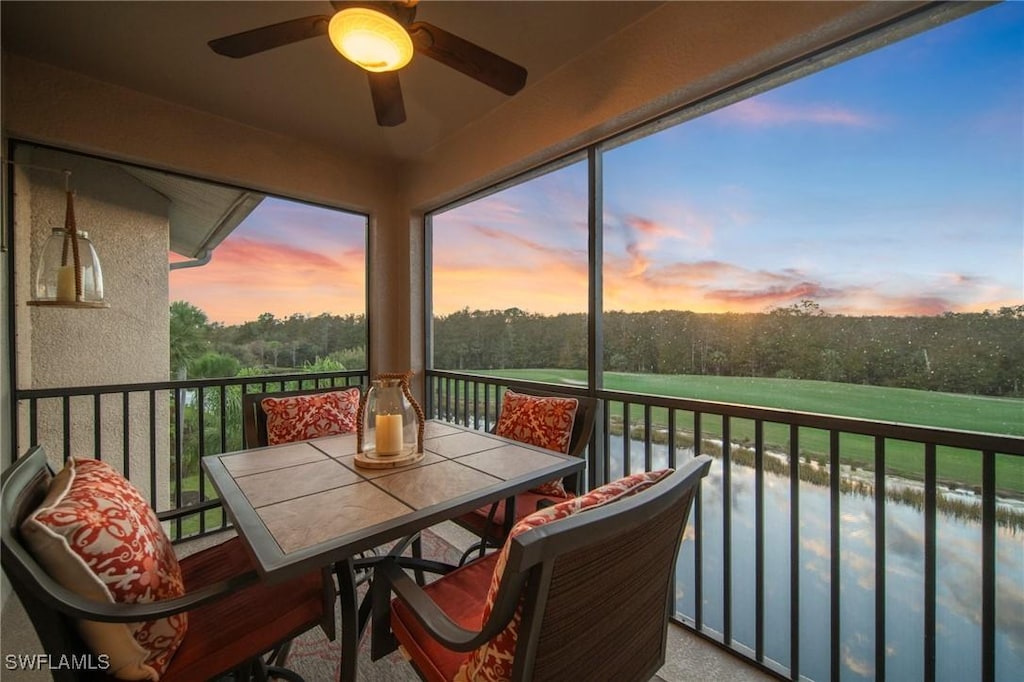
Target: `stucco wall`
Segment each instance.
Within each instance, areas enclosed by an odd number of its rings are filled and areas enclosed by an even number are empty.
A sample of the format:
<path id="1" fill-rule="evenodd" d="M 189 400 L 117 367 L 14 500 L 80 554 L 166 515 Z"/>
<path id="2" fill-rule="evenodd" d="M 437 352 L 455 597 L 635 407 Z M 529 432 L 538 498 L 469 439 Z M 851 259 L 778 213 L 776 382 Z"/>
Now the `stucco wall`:
<path id="1" fill-rule="evenodd" d="M 78 228 L 87 231 L 101 259 L 108 310 L 72 309 L 28 306 L 38 258 L 52 227 L 63 226 L 65 210 L 64 175 L 27 166 L 16 169 L 15 248 L 19 256 L 15 271 L 15 303 L 19 317 L 17 350 L 18 384 L 20 388 L 47 388 L 161 381 L 167 380 L 169 342 L 167 260 L 168 237 L 167 200 L 113 165 L 74 155 L 21 147 L 16 160 L 34 166 L 70 170 Z M 168 474 L 168 396 L 157 395 L 155 416 L 156 440 L 151 445 L 149 394 L 132 395 L 129 410 L 129 464 L 132 481 L 148 495 L 151 446 L 157 453 L 158 507 L 166 507 Z M 96 454 L 92 397 L 71 399 L 71 456 L 91 457 L 99 454 L 120 469 L 124 461 L 122 395 L 104 396 L 100 406 L 100 452 Z M 39 400 L 38 442 L 48 449 L 53 464 L 59 467 L 63 454 L 63 416 L 60 400 Z M 24 451 L 30 443 L 27 403 L 19 409 L 19 451 Z"/>

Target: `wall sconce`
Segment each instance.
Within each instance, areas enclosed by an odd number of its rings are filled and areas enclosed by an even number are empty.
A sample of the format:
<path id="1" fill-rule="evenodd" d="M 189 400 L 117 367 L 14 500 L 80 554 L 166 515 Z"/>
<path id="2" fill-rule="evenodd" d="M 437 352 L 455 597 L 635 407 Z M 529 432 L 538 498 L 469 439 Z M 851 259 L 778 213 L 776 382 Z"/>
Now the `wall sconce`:
<path id="1" fill-rule="evenodd" d="M 28 301 L 28 305 L 76 308 L 109 308 L 109 304 L 104 301 L 103 274 L 98 256 L 86 232 L 78 231 L 74 214 L 73 193 L 69 188 L 70 171 L 65 170 L 65 184 L 66 206 L 64 228 L 54 228 L 44 246 L 37 265 L 33 299 Z"/>
<path id="2" fill-rule="evenodd" d="M 410 373 L 379 374 L 362 398 L 357 417 L 357 453 L 354 459 L 357 465 L 372 468 L 390 468 L 408 465 L 420 461 L 423 457 L 424 413 L 412 395 L 409 384 Z"/>

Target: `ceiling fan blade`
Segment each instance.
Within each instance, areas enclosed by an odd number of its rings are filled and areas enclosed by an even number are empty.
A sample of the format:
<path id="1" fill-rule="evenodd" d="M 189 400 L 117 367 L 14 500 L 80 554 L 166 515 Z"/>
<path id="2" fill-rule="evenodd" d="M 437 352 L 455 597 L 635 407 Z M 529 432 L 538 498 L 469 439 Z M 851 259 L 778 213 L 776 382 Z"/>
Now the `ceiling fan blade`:
<path id="1" fill-rule="evenodd" d="M 215 53 L 234 58 L 240 58 L 310 38 L 327 34 L 330 17 L 323 15 L 315 15 L 266 26 L 208 41 L 209 46 Z"/>
<path id="2" fill-rule="evenodd" d="M 397 70 L 391 72 L 367 72 L 371 94 L 378 125 L 385 127 L 397 126 L 406 120 L 403 97 Z"/>
<path id="3" fill-rule="evenodd" d="M 408 29 L 416 50 L 493 88 L 507 95 L 514 95 L 526 84 L 527 70 L 523 67 L 460 37 L 424 22 L 416 22 L 409 25 Z"/>

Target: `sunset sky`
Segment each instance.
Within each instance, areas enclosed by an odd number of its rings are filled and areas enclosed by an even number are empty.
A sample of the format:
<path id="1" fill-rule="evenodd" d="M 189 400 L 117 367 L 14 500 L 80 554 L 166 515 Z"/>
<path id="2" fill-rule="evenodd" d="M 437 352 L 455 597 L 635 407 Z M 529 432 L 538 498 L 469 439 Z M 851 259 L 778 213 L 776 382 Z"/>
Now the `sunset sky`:
<path id="1" fill-rule="evenodd" d="M 296 313 L 313 316 L 326 312 L 334 314 L 365 313 L 365 243 L 366 221 L 364 216 L 268 197 L 249 216 L 214 252 L 211 262 L 205 266 L 170 271 L 170 301 L 186 300 L 204 311 L 211 322 L 234 324 L 256 319 L 261 313 L 270 312 L 280 319 Z M 172 253 L 171 262 L 185 260 Z"/>
<path id="2" fill-rule="evenodd" d="M 685 309 L 705 312 L 762 311 L 812 298 L 828 312 L 850 314 L 935 314 L 947 311 L 974 311 L 1024 303 L 1024 3 L 1006 3 L 605 153 L 604 160 L 605 310 Z M 434 217 L 434 313 L 443 314 L 460 309 L 517 307 L 537 313 L 586 311 L 586 164 L 578 163 Z M 205 310 L 212 320 L 232 323 L 261 314 L 363 312 L 362 218 L 268 199 L 215 253 L 210 266 L 171 273 L 171 300 L 187 299 Z"/>

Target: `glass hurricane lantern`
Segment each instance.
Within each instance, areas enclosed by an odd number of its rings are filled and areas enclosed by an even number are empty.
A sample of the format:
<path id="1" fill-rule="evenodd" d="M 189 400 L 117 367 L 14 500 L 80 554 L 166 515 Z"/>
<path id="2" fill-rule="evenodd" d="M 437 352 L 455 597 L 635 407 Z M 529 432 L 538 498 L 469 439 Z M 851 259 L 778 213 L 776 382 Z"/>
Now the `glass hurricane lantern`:
<path id="1" fill-rule="evenodd" d="M 358 415 L 356 464 L 380 468 L 406 465 L 418 461 L 423 457 L 423 440 L 424 416 L 421 408 L 412 395 L 409 385 L 409 373 L 378 375 L 364 395 Z"/>
<path id="2" fill-rule="evenodd" d="M 64 228 L 53 228 L 44 245 L 37 264 L 32 301 L 27 301 L 31 305 L 94 308 L 106 308 L 110 306 L 104 300 L 103 276 L 98 255 L 86 232 L 77 230 L 74 213 L 72 192 L 67 190 L 65 224 Z"/>

